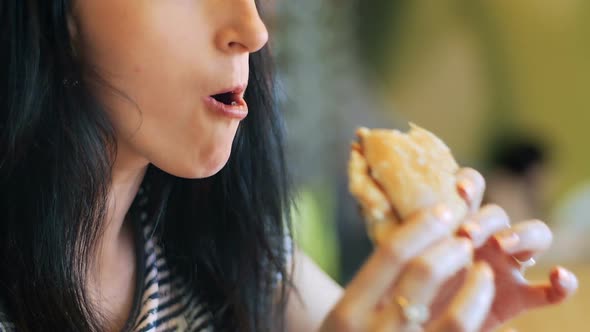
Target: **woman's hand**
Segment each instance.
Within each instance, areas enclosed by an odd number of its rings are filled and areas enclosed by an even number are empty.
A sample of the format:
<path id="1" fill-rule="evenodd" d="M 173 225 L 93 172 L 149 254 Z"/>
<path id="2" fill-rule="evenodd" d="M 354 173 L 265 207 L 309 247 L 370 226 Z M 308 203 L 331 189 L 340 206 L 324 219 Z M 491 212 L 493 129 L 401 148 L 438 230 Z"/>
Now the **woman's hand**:
<path id="1" fill-rule="evenodd" d="M 374 252 L 347 288 L 343 296 L 329 314 L 322 324 L 321 331 L 423 331 L 421 324 L 412 320 L 430 321 L 427 331 L 476 331 L 484 324 L 489 315 L 495 293 L 493 272 L 486 262 L 471 265 L 473 257 L 473 248 L 470 240 L 452 236 L 451 216 L 448 209 L 439 206 L 433 209 L 422 211 L 405 221 L 403 225 L 391 232 Z M 424 310 L 430 307 L 444 284 L 460 271 L 467 269 L 466 278 L 445 303 L 445 307 L 436 309 L 438 315 L 434 319 L 424 316 Z"/>
<path id="2" fill-rule="evenodd" d="M 387 240 L 378 247 L 345 291 L 344 295 L 322 324 L 322 331 L 489 331 L 527 310 L 561 302 L 573 294 L 577 287 L 577 280 L 573 274 L 562 268 L 554 267 L 549 276 L 549 281 L 539 284 L 531 284 L 523 276 L 521 263 L 547 249 L 551 245 L 552 235 L 547 226 L 539 221 L 527 221 L 510 228 L 509 218 L 501 208 L 493 205 L 480 208 L 485 186 L 483 178 L 478 172 L 464 168 L 458 175 L 458 190 L 470 207 L 471 212 L 458 232 L 461 237 L 468 238 L 468 242 L 452 236 L 449 211 L 440 206 L 432 210 L 419 212 L 390 234 Z M 412 308 L 420 312 L 429 307 L 429 316 L 423 327 L 412 321 Z M 470 265 L 473 258 L 479 263 Z"/>
<path id="3" fill-rule="evenodd" d="M 490 331 L 521 313 L 536 308 L 558 303 L 570 297 L 577 289 L 577 279 L 572 273 L 561 267 L 554 267 L 549 274 L 548 281 L 538 284 L 532 284 L 524 278 L 521 263 L 530 259 L 548 249 L 552 241 L 552 234 L 550 230 L 542 221 L 534 220 L 521 222 L 511 227 L 509 219 L 505 212 L 498 206 L 490 205 L 479 209 L 484 191 L 485 184 L 482 176 L 477 172 L 471 169 L 464 169 L 458 175 L 458 190 L 470 206 L 472 213 L 459 230 L 459 234 L 471 239 L 475 249 L 475 260 L 485 260 L 494 270 L 496 295 L 489 315 L 482 330 Z M 436 302 L 440 305 L 448 300 L 455 290 L 462 286 L 461 275 L 448 282 L 445 288 L 447 294 L 440 294 Z"/>

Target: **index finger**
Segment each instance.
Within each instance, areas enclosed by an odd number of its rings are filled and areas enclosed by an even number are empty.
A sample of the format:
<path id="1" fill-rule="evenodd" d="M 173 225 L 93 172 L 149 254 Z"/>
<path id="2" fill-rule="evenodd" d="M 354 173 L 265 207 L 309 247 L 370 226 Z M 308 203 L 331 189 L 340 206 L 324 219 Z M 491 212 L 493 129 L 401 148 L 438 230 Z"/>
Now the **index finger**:
<path id="1" fill-rule="evenodd" d="M 440 205 L 432 209 L 422 211 L 416 214 L 390 233 L 385 241 L 382 241 L 346 289 L 340 305 L 347 306 L 347 312 L 352 315 L 364 313 L 372 311 L 397 277 L 408 261 L 445 236 L 450 235 L 453 229 L 450 224 L 453 219 L 450 209 Z"/>
<path id="2" fill-rule="evenodd" d="M 467 203 L 471 212 L 477 211 L 480 207 L 482 203 L 486 185 L 484 177 L 479 172 L 472 168 L 463 168 L 456 173 L 457 182 L 457 189 L 460 195 Z"/>

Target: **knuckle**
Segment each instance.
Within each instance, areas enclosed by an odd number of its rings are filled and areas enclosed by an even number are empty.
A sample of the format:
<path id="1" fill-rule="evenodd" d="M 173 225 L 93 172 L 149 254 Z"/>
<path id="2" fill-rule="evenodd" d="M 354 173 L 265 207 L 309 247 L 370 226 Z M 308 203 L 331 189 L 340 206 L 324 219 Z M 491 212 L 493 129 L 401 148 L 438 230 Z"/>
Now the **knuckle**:
<path id="1" fill-rule="evenodd" d="M 475 249 L 472 241 L 468 239 L 464 238 L 457 238 L 456 240 L 455 238 L 456 244 L 456 250 L 457 250 L 466 255 L 471 256 L 473 255 Z"/>
<path id="2" fill-rule="evenodd" d="M 430 237 L 431 241 L 433 241 L 444 236 L 448 234 L 452 231 L 452 228 L 447 225 L 446 220 L 438 214 L 444 212 L 435 212 L 427 214 L 422 220 L 421 223 L 421 228 L 424 232 L 423 234 Z"/>
<path id="3" fill-rule="evenodd" d="M 436 280 L 441 274 L 436 264 L 424 257 L 419 257 L 412 261 L 409 265 L 408 270 L 408 274 L 413 278 L 420 280 L 429 281 Z"/>
<path id="4" fill-rule="evenodd" d="M 339 305 L 333 310 L 331 312 L 329 316 L 330 325 L 334 330 L 348 332 L 357 331 L 359 327 L 357 325 L 357 320 L 353 319 L 354 315 L 354 311 L 351 305 Z"/>
<path id="5" fill-rule="evenodd" d="M 446 332 L 470 332 L 465 324 L 458 316 L 451 314 L 450 314 L 445 317 L 444 321 L 440 330 Z"/>
<path id="6" fill-rule="evenodd" d="M 447 248 L 446 252 L 443 253 L 444 257 L 440 259 L 440 267 L 443 281 L 446 281 L 461 270 L 468 268 L 472 263 L 474 258 L 475 252 L 474 246 L 470 239 L 455 239 L 452 245 Z"/>
<path id="7" fill-rule="evenodd" d="M 379 245 L 378 251 L 385 261 L 399 263 L 403 262 L 407 260 L 402 249 L 399 245 L 397 241 L 393 241 L 389 240 L 390 241 L 385 241 Z"/>
<path id="8" fill-rule="evenodd" d="M 427 254 L 422 256 L 417 257 L 409 262 L 407 268 L 406 273 L 408 278 L 426 283 L 430 283 L 439 285 L 446 281 L 449 277 L 449 271 L 454 270 L 448 266 L 454 266 L 457 264 L 466 264 L 472 260 L 474 253 L 474 247 L 470 240 L 466 239 L 458 238 L 450 240 L 440 250 L 437 255 L 431 255 Z M 441 256 L 453 257 L 451 262 L 449 259 L 441 259 Z"/>

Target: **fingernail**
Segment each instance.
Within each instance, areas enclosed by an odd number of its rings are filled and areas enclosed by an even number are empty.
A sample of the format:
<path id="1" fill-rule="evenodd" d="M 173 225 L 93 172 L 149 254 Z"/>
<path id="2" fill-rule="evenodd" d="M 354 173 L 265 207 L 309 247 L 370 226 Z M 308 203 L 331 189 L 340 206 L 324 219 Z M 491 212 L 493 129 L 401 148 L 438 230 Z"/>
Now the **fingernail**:
<path id="1" fill-rule="evenodd" d="M 461 230 L 472 240 L 476 240 L 481 232 L 481 228 L 479 224 L 470 221 L 465 223 L 461 226 Z"/>
<path id="2" fill-rule="evenodd" d="M 572 273 L 560 267 L 559 269 L 558 267 L 558 281 L 561 287 L 564 288 L 570 288 L 573 281 L 575 277 L 574 277 Z"/>
<path id="3" fill-rule="evenodd" d="M 558 281 L 561 287 L 564 288 L 568 287 L 569 277 L 564 269 L 560 268 L 559 267 L 557 271 L 558 273 Z"/>
<path id="4" fill-rule="evenodd" d="M 509 252 L 515 249 L 516 249 L 519 244 L 520 240 L 520 238 L 517 234 L 510 230 L 510 231 L 505 232 L 497 235 L 495 237 L 500 246 L 504 251 L 508 251 Z"/>
<path id="5" fill-rule="evenodd" d="M 459 181 L 458 186 L 459 190 L 463 192 L 464 198 L 468 199 L 472 199 L 474 197 L 475 193 L 475 188 L 474 184 L 471 181 L 467 180 L 463 180 Z"/>

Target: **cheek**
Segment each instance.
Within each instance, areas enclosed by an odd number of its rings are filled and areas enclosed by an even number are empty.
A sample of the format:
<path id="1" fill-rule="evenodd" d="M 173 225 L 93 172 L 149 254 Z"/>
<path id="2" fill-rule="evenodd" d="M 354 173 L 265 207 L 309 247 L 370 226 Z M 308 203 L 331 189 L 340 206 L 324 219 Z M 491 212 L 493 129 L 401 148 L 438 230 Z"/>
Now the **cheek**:
<path id="1" fill-rule="evenodd" d="M 119 104 L 112 113 L 111 118 L 116 128 L 118 144 L 128 148 L 124 150 L 132 154 L 132 158 L 149 162 L 168 173 L 182 178 L 204 178 L 215 174 L 226 164 L 231 152 L 232 145 L 239 125 L 239 121 L 221 118 L 215 114 L 211 114 L 204 108 L 177 109 L 165 108 L 158 109 L 150 105 L 139 104 L 141 112 Z M 129 154 L 124 159 L 129 160 Z"/>
<path id="2" fill-rule="evenodd" d="M 179 177 L 196 178 L 208 177 L 218 172 L 228 161 L 239 123 L 234 120 L 227 120 L 213 119 L 217 121 L 204 121 L 198 122 L 190 129 L 184 132 L 178 139 L 184 141 L 185 146 L 179 146 L 174 156 L 172 156 L 174 162 L 170 164 L 170 172 Z M 176 141 L 170 141 L 169 145 L 177 145 Z M 167 160 L 171 158 L 161 158 Z"/>
<path id="3" fill-rule="evenodd" d="M 119 145 L 123 147 L 120 152 L 143 162 L 150 162 L 165 171 L 178 177 L 197 178 L 210 176 L 219 171 L 227 162 L 238 124 L 235 120 L 222 119 L 207 111 L 202 104 L 202 90 L 212 75 L 214 58 L 210 43 L 210 28 L 206 17 L 198 15 L 203 11 L 194 8 L 199 2 L 158 1 L 154 2 L 110 0 L 88 0 L 81 8 L 82 33 L 86 55 L 109 83 L 124 94 L 126 99 L 111 91 L 99 92 L 110 110 L 110 115 L 115 126 Z"/>
<path id="4" fill-rule="evenodd" d="M 130 142 L 141 155 L 156 166 L 166 172 L 179 177 L 188 178 L 204 178 L 215 174 L 227 163 L 239 123 L 234 120 L 219 119 L 203 112 L 203 110 L 198 110 L 191 118 L 192 122 L 182 121 L 187 118 L 182 114 L 175 115 L 167 112 L 163 117 L 168 119 L 163 121 L 155 117 L 145 118 L 141 128 L 136 135 L 138 139 Z"/>
<path id="5" fill-rule="evenodd" d="M 210 79 L 217 76 L 211 72 L 216 58 L 211 41 L 211 25 L 199 1 L 145 1 L 89 0 L 80 3 L 80 14 L 82 45 L 89 61 L 97 68 L 109 83 L 127 97 L 108 91 L 102 94 L 116 129 L 120 153 L 125 154 L 125 159 L 151 163 L 168 173 L 184 178 L 200 178 L 213 175 L 227 163 L 236 131 L 239 124 L 236 120 L 222 118 L 208 111 L 202 103 L 203 91 Z"/>
<path id="6" fill-rule="evenodd" d="M 209 54 L 214 45 L 212 44 L 213 32 L 209 16 L 205 6 L 199 1 L 132 1 L 110 0 L 84 0 L 79 3 L 75 12 L 80 43 L 85 59 L 100 69 L 104 69 L 115 78 L 130 72 L 135 64 L 139 64 L 145 68 L 183 67 L 185 73 L 189 71 L 200 56 Z"/>
<path id="7" fill-rule="evenodd" d="M 223 167 L 229 158 L 233 141 L 239 124 L 237 120 L 226 118 L 212 112 L 205 107 L 198 95 L 194 95 L 183 89 L 184 81 L 180 80 L 160 87 L 147 85 L 131 85 L 133 103 L 114 96 L 109 103 L 113 120 L 119 140 L 137 154 L 166 172 L 183 178 L 200 178 L 213 175 Z M 156 75 L 153 71 L 150 75 Z"/>

